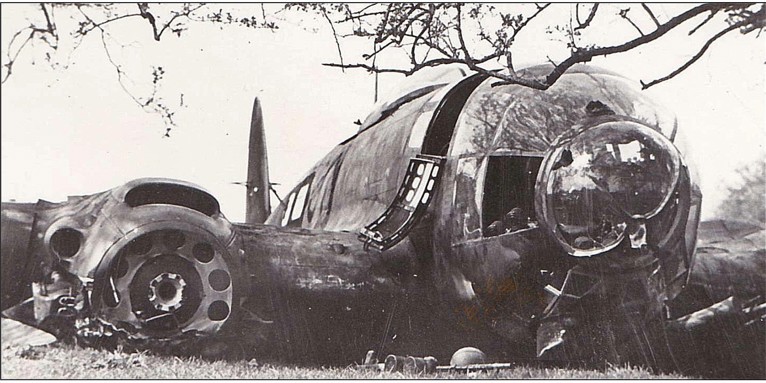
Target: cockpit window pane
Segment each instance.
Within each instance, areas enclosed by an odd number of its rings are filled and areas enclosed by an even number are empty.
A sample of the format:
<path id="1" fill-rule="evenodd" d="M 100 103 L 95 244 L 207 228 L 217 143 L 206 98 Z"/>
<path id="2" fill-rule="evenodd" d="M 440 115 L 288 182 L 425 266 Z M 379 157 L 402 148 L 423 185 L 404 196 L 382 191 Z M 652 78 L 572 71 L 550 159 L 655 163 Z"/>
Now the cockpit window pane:
<path id="1" fill-rule="evenodd" d="M 391 102 L 388 102 L 378 106 L 368 115 L 360 127 L 359 132 L 363 131 L 376 124 L 391 115 L 403 105 L 433 92 L 438 89 L 443 88 L 446 84 L 440 84 L 430 85 L 423 88 L 417 89 L 410 92 Z"/>
<path id="2" fill-rule="evenodd" d="M 304 209 L 307 201 L 310 190 L 310 186 L 314 176 L 313 172 L 311 175 L 302 181 L 299 185 L 287 198 L 287 202 L 285 211 L 281 221 L 281 225 L 295 227 L 301 226 L 303 218 Z"/>
<path id="3" fill-rule="evenodd" d="M 454 209 L 455 213 L 454 228 L 452 237 L 459 241 L 482 238 L 481 217 L 479 207 L 481 202 L 479 201 L 480 195 L 476 193 L 478 181 L 481 175 L 480 170 L 481 158 L 473 157 L 463 158 L 458 160 L 457 171 L 455 182 L 455 204 Z"/>
<path id="4" fill-rule="evenodd" d="M 445 65 L 431 68 L 425 68 L 406 78 L 389 96 L 382 97 L 382 101 L 375 105 L 372 112 L 365 118 L 359 130 L 361 132 L 374 125 L 392 114 L 403 105 L 428 94 L 438 89 L 442 89 L 448 84 L 453 83 L 468 75 L 463 68 L 458 65 Z"/>
<path id="5" fill-rule="evenodd" d="M 617 114 L 634 118 L 670 137 L 676 125 L 675 117 L 666 110 L 649 99 L 631 83 L 617 76 L 595 73 L 568 73 L 560 78 L 554 86 L 544 91 L 513 85 L 491 87 L 497 79 L 490 78 L 480 85 L 468 101 L 458 124 L 451 155 L 481 154 L 486 155 L 500 149 L 544 152 L 558 135 L 575 127 L 587 117 L 585 108 L 591 101 L 601 101 Z"/>
<path id="6" fill-rule="evenodd" d="M 281 223 L 282 226 L 286 226 L 288 224 L 290 216 L 291 216 L 291 210 L 294 204 L 295 200 L 296 193 L 291 193 L 288 197 L 287 202 L 288 200 L 286 207 Z"/>
<path id="7" fill-rule="evenodd" d="M 290 217 L 290 221 L 294 221 L 302 217 L 303 209 L 305 204 L 306 196 L 309 186 L 304 184 L 298 192 L 296 196 L 295 203 L 292 210 Z"/>

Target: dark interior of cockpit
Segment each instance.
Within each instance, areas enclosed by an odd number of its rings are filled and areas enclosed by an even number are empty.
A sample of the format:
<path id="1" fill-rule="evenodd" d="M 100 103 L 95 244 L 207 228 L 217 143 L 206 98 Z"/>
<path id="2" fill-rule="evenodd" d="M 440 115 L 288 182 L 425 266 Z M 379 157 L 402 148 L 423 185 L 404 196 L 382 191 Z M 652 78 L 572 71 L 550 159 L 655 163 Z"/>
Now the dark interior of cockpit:
<path id="1" fill-rule="evenodd" d="M 535 220 L 534 197 L 536 177 L 543 158 L 535 156 L 489 156 L 484 187 L 482 213 L 483 218 L 482 227 L 483 237 L 489 237 L 525 229 L 533 225 Z"/>

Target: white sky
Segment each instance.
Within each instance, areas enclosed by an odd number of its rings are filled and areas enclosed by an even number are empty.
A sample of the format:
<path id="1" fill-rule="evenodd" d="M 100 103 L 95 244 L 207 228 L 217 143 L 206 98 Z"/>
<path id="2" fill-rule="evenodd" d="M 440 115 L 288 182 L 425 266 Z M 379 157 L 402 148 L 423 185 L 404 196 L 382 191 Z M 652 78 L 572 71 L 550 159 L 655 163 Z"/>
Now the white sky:
<path id="1" fill-rule="evenodd" d="M 185 107 L 179 108 L 171 138 L 162 138 L 164 126 L 159 116 L 142 112 L 121 89 L 95 32 L 74 54 L 68 70 L 53 70 L 41 59 L 32 66 L 29 54 L 20 58 L 10 79 L 2 86 L 2 200 L 33 201 L 40 198 L 58 202 L 70 195 L 89 194 L 105 190 L 135 178 L 151 176 L 178 178 L 201 184 L 218 198 L 227 217 L 238 222 L 244 217 L 244 188 L 230 183 L 245 179 L 249 121 L 253 97 L 258 96 L 263 106 L 272 181 L 283 184 L 276 189 L 284 194 L 319 158 L 358 128 L 352 122 L 365 117 L 373 103 L 373 76 L 359 70 L 342 71 L 321 66 L 322 62 L 337 61 L 337 50 L 326 24 L 288 20 L 276 32 L 195 23 L 180 39 L 167 34 L 159 44 L 153 41 L 144 20 L 113 25 L 112 34 L 128 47 L 111 51 L 134 79 L 137 92 L 150 77 L 146 69 L 153 65 L 166 68 L 164 92 L 169 105 L 179 105 L 181 92 Z M 649 91 L 678 115 L 693 153 L 688 156 L 698 165 L 704 197 L 703 217 L 710 217 L 724 196 L 724 184 L 736 180 L 733 170 L 751 161 L 763 161 L 766 132 L 766 96 L 765 81 L 766 38 L 733 34 L 719 40 L 701 60 L 676 78 Z M 695 52 L 696 45 L 686 42 L 683 30 L 664 45 L 655 45 L 592 62 L 637 80 L 650 80 L 664 75 Z M 540 24 L 518 37 L 516 62 L 537 63 L 558 57 Z M 2 55 L 13 32 L 28 24 L 24 17 L 35 13 L 34 5 L 2 4 Z M 612 23 L 594 31 L 613 38 L 633 33 L 624 23 Z M 366 46 L 343 40 L 346 61 L 354 61 Z M 391 93 L 403 76 L 381 76 L 381 94 Z M 568 18 L 570 6 L 562 4 L 556 13 Z"/>

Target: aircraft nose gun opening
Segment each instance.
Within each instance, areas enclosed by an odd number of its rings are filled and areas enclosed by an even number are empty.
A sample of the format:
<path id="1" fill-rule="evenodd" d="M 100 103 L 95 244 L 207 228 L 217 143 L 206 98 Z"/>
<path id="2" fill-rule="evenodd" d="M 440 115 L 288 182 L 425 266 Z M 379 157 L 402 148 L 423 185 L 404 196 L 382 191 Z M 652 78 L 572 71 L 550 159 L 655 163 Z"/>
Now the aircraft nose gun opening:
<path id="1" fill-rule="evenodd" d="M 543 218 L 558 240 L 569 254 L 576 256 L 589 256 L 602 253 L 616 247 L 627 236 L 636 237 L 635 230 L 642 231 L 642 222 L 657 215 L 668 203 L 678 183 L 682 162 L 679 154 L 671 142 L 659 133 L 641 124 L 630 121 L 615 121 L 598 125 L 553 148 L 546 159 L 545 172 L 537 183 L 542 194 Z"/>

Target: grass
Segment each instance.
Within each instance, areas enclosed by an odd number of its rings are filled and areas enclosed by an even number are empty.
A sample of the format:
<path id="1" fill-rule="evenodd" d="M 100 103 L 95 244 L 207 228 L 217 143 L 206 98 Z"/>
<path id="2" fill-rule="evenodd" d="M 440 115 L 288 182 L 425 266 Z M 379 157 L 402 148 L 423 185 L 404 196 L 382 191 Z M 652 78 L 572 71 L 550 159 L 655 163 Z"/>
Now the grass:
<path id="1" fill-rule="evenodd" d="M 261 364 L 256 361 L 210 361 L 197 358 L 185 358 L 152 355 L 148 353 L 130 353 L 82 348 L 56 344 L 41 347 L 18 346 L 2 347 L 2 361 L 0 369 L 0 378 L 5 379 L 278 379 L 385 379 L 444 378 L 448 379 L 483 378 L 516 379 L 676 379 L 685 377 L 678 375 L 655 375 L 646 369 L 635 367 L 611 367 L 603 371 L 522 366 L 506 370 L 466 374 L 457 372 L 422 375 L 380 372 L 369 370 L 358 370 L 352 367 L 344 368 L 314 368 L 286 365 Z"/>

